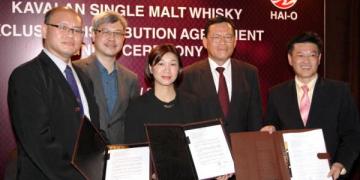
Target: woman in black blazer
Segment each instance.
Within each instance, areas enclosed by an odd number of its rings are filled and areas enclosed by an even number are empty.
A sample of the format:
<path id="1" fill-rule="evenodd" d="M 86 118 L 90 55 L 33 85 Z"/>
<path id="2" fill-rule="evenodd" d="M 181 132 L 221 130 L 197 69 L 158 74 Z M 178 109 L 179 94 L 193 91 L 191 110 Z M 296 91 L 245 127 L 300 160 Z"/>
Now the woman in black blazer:
<path id="1" fill-rule="evenodd" d="M 197 99 L 195 96 L 177 90 L 177 86 L 181 81 L 181 74 L 183 66 L 179 53 L 173 45 L 169 44 L 164 44 L 153 48 L 148 56 L 145 66 L 145 75 L 147 82 L 151 85 L 152 89 L 147 92 L 130 103 L 126 115 L 127 117 L 125 123 L 125 141 L 129 143 L 146 142 L 146 138 L 144 126 L 145 123 L 174 123 L 178 124 L 185 123 L 189 123 L 200 119 L 200 108 L 198 104 Z"/>

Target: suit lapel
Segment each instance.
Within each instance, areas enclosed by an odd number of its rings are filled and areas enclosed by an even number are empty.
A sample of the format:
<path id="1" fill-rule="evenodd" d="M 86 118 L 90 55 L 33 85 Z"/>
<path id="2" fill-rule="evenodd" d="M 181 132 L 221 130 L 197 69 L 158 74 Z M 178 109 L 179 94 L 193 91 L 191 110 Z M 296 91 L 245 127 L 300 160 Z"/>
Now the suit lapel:
<path id="1" fill-rule="evenodd" d="M 61 71 L 56 65 L 50 58 L 51 57 L 47 56 L 43 51 L 40 55 L 40 58 L 41 62 L 48 67 L 43 69 L 46 70 L 47 70 L 47 75 L 56 81 L 58 85 L 62 88 L 63 88 L 63 92 L 67 94 L 69 97 L 73 97 L 74 102 L 76 102 L 76 100 L 75 96 L 72 91 L 71 88 L 66 79 Z"/>
<path id="2" fill-rule="evenodd" d="M 89 88 L 87 83 L 85 83 L 85 78 L 80 69 L 79 69 L 75 66 L 73 66 L 74 70 L 75 70 L 77 75 L 79 79 L 83 90 L 86 98 L 89 99 L 90 95 L 91 95 L 90 88 Z"/>
<path id="3" fill-rule="evenodd" d="M 92 114 L 93 110 L 92 108 L 94 107 L 91 106 L 92 102 L 90 102 L 90 99 L 92 96 L 88 82 L 85 81 L 85 78 L 83 72 L 75 66 L 73 66 L 74 70 L 75 70 L 78 77 L 84 93 L 88 106 L 90 115 L 92 117 L 94 117 L 94 114 Z M 80 92 L 80 89 L 79 90 Z"/>
<path id="4" fill-rule="evenodd" d="M 288 97 L 289 104 L 288 104 L 291 108 L 288 109 L 291 110 L 287 113 L 293 114 L 293 119 L 290 120 L 295 122 L 292 122 L 298 127 L 304 128 L 305 127 L 302 120 L 299 108 L 297 97 L 296 87 L 295 80 L 292 80 L 288 85 L 289 91 L 289 95 L 284 95 L 284 98 Z"/>
<path id="5" fill-rule="evenodd" d="M 213 78 L 208 60 L 206 60 L 202 66 L 201 71 L 201 81 L 205 83 L 200 84 L 203 85 L 207 86 L 201 88 L 208 89 L 208 91 L 204 91 L 204 93 L 208 93 L 208 96 L 212 97 L 210 98 L 218 99 L 218 97 L 216 89 Z M 220 103 L 219 105 L 218 101 L 213 101 L 216 102 L 220 107 Z"/>
<path id="6" fill-rule="evenodd" d="M 121 109 L 121 111 L 122 111 L 121 107 L 125 107 L 124 102 L 126 101 L 122 101 L 125 99 L 126 95 L 126 89 L 122 86 L 126 85 L 123 83 L 126 82 L 125 79 L 125 77 L 120 68 L 118 62 L 116 62 L 117 70 L 118 92 L 118 96 L 114 105 L 114 106 L 113 110 L 111 114 L 112 118 L 118 111 L 116 110 Z"/>
<path id="7" fill-rule="evenodd" d="M 321 106 L 320 103 L 321 102 L 327 102 L 325 101 L 324 101 L 322 95 L 326 93 L 323 93 L 322 79 L 319 76 L 317 80 L 318 81 L 316 81 L 312 98 L 311 103 L 308 119 L 307 123 L 307 127 L 311 127 L 311 125 L 318 119 L 314 119 L 315 113 L 318 112 L 319 107 Z M 326 98 L 325 96 L 324 98 Z"/>
<path id="8" fill-rule="evenodd" d="M 230 104 L 230 110 L 229 114 L 234 111 L 239 111 L 239 109 L 241 109 L 246 110 L 246 106 L 245 102 L 248 102 L 248 100 L 244 99 L 249 97 L 250 96 L 245 94 L 247 93 L 251 93 L 249 91 L 249 86 L 246 82 L 243 72 L 241 70 L 241 64 L 232 58 L 231 60 L 232 88 L 232 92 Z"/>
<path id="9" fill-rule="evenodd" d="M 203 86 L 198 88 L 200 89 L 204 89 L 203 94 L 204 92 L 204 97 L 209 100 L 209 104 L 211 101 L 211 109 L 208 110 L 211 111 L 212 111 L 211 114 L 222 115 L 223 112 L 222 111 L 220 103 L 218 99 L 218 96 L 214 82 L 214 81 L 210 67 L 210 65 L 208 59 L 204 60 L 200 67 L 201 68 L 200 75 L 202 84 L 201 82 L 199 85 Z"/>
<path id="10" fill-rule="evenodd" d="M 88 60 L 87 58 L 86 64 L 88 67 L 88 74 L 92 80 L 94 85 L 95 93 L 97 94 L 96 98 L 98 99 L 98 105 L 106 108 L 103 109 L 107 109 L 107 106 L 106 99 L 103 87 L 101 76 L 99 70 L 96 65 L 96 57 L 92 55 Z"/>

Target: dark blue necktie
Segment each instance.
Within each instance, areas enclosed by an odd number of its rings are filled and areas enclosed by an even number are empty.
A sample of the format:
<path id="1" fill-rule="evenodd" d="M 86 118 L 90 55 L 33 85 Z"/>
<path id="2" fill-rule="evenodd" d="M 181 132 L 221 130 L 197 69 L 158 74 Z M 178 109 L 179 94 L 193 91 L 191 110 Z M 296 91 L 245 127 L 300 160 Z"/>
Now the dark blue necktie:
<path id="1" fill-rule="evenodd" d="M 78 87 L 74 76 L 72 70 L 69 66 L 66 66 L 65 73 L 67 81 L 69 84 L 75 96 L 80 108 L 80 115 L 83 116 L 84 114 L 83 108 L 80 96 Z"/>

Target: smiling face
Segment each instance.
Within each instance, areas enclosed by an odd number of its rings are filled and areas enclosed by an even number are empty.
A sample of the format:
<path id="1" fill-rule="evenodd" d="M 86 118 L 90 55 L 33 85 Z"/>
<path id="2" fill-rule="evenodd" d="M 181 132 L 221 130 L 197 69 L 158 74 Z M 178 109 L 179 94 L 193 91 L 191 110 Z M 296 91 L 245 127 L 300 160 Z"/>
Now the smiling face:
<path id="1" fill-rule="evenodd" d="M 103 24 L 98 27 L 98 32 L 93 32 L 92 36 L 95 48 L 95 52 L 97 56 L 103 57 L 104 56 L 112 58 L 115 58 L 117 55 L 121 50 L 123 46 L 125 38 L 125 29 L 120 22 L 121 21 L 117 21 L 113 23 L 107 23 Z"/>
<path id="2" fill-rule="evenodd" d="M 226 60 L 230 58 L 233 52 L 236 45 L 235 34 L 234 36 L 233 30 L 230 24 L 226 22 L 222 22 L 222 23 L 213 24 L 209 27 L 209 31 L 206 37 L 203 38 L 203 46 L 207 49 L 208 53 L 208 56 L 215 61 L 218 65 L 222 65 Z"/>
<path id="3" fill-rule="evenodd" d="M 305 83 L 309 82 L 311 80 L 316 76 L 318 67 L 320 64 L 321 55 L 318 48 L 316 44 L 310 42 L 306 42 L 304 43 L 297 43 L 293 45 L 293 49 L 288 55 L 288 61 L 290 65 L 291 66 L 292 66 L 295 73 L 299 80 Z"/>
<path id="4" fill-rule="evenodd" d="M 168 52 L 163 55 L 158 63 L 154 65 L 149 65 L 150 72 L 151 72 L 154 78 L 154 86 L 155 88 L 161 86 L 174 86 L 174 83 L 177 78 L 179 71 L 180 67 L 179 66 L 179 60 L 176 55 L 170 52 Z"/>
<path id="5" fill-rule="evenodd" d="M 44 45 L 47 50 L 53 54 L 66 62 L 70 59 L 70 57 L 80 50 L 83 38 L 83 34 L 68 30 L 63 30 L 59 28 L 52 26 L 44 24 L 42 27 L 42 34 L 44 41 Z M 65 26 L 69 28 L 82 29 L 82 20 L 74 11 L 61 9 L 56 11 L 55 11 L 49 20 L 48 24 Z"/>

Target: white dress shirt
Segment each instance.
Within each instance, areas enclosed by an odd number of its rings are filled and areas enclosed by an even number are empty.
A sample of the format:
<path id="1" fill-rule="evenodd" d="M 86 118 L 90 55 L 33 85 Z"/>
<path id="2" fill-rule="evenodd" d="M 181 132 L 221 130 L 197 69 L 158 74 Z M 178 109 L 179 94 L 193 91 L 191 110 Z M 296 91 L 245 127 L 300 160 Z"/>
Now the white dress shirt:
<path id="1" fill-rule="evenodd" d="M 232 88 L 232 76 L 231 67 L 231 63 L 230 59 L 226 60 L 226 62 L 221 66 L 215 63 L 215 61 L 210 58 L 209 57 L 209 62 L 212 75 L 216 89 L 217 93 L 218 92 L 219 86 L 219 72 L 217 71 L 216 70 L 217 67 L 221 67 L 225 68 L 224 72 L 223 72 L 226 82 L 228 93 L 229 98 L 229 102 L 231 102 Z"/>
<path id="2" fill-rule="evenodd" d="M 305 84 L 301 82 L 300 81 L 296 75 L 295 78 L 295 82 L 296 86 L 297 98 L 299 108 L 300 108 L 300 104 L 301 98 L 302 97 L 304 93 L 301 87 L 304 85 L 308 85 L 307 86 L 309 90 L 308 91 L 308 95 L 310 100 L 310 104 L 311 104 L 314 90 L 316 81 L 317 81 L 318 77 L 317 73 L 316 75 L 309 83 Z"/>
<path id="3" fill-rule="evenodd" d="M 72 69 L 79 91 L 83 109 L 84 110 L 84 114 L 90 121 L 90 116 L 88 104 L 83 88 L 75 70 L 74 69 L 70 60 L 68 64 L 67 64 L 62 60 L 44 48 L 43 50 L 50 58 L 56 65 L 62 73 L 66 80 L 65 70 L 67 65 Z"/>

